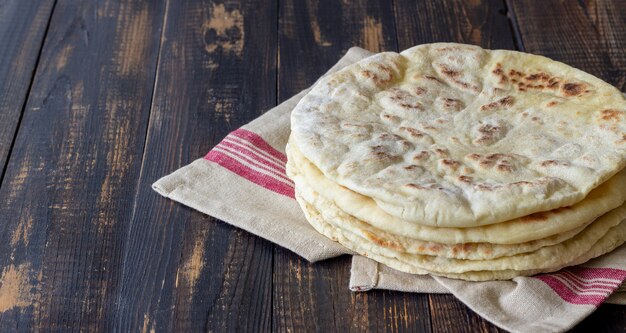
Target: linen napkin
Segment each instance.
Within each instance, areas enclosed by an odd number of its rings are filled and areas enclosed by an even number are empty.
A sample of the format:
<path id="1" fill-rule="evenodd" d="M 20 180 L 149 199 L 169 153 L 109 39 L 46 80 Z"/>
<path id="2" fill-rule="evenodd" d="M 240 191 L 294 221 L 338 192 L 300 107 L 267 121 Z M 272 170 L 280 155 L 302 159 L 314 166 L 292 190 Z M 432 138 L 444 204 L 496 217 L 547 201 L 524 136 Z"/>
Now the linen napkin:
<path id="1" fill-rule="evenodd" d="M 308 224 L 295 200 L 293 182 L 286 176 L 284 148 L 290 131 L 290 112 L 308 90 L 307 89 L 228 135 L 205 156 L 153 183 L 153 189 L 162 195 L 280 245 L 313 262 L 353 252 L 319 234 Z M 360 256 L 353 257 L 350 285 L 351 290 L 388 289 L 412 292 L 451 293 L 479 314 L 496 325 L 512 331 L 562 331 L 570 328 L 590 314 L 613 293 L 626 278 L 626 246 L 581 267 L 567 269 L 556 273 L 530 277 L 517 278 L 512 281 L 484 282 L 470 282 L 402 273 Z M 372 54 L 357 47 L 350 49 L 328 73 L 332 72 Z M 624 301 L 624 295 L 616 297 Z"/>

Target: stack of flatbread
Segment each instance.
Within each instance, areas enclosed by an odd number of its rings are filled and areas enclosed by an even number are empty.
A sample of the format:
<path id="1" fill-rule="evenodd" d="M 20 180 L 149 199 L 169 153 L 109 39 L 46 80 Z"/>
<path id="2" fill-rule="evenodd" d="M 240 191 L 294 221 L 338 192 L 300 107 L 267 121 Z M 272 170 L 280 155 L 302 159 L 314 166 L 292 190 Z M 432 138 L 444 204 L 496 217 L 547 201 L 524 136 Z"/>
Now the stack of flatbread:
<path id="1" fill-rule="evenodd" d="M 616 88 L 587 73 L 544 57 L 512 51 L 490 50 L 463 44 L 438 43 L 417 46 L 400 53 L 381 53 L 358 62 L 320 80 L 292 111 L 291 134 L 287 148 L 287 173 L 295 183 L 297 199 L 308 221 L 321 233 L 360 254 L 404 272 L 436 275 L 474 281 L 510 279 L 519 276 L 555 271 L 567 266 L 580 264 L 614 249 L 626 240 L 626 149 L 626 100 Z"/>

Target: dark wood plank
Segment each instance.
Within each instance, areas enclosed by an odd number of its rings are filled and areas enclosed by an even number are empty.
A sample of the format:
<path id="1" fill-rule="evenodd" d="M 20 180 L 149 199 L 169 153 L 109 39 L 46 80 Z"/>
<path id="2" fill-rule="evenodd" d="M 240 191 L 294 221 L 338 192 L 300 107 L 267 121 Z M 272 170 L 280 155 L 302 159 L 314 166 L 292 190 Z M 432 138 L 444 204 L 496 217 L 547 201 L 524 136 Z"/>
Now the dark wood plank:
<path id="1" fill-rule="evenodd" d="M 491 49 L 515 49 L 513 35 L 506 14 L 506 8 L 503 0 L 451 1 L 425 1 L 395 0 L 395 15 L 397 28 L 398 46 L 402 50 L 418 44 L 438 42 L 454 42 L 472 44 Z"/>
<path id="2" fill-rule="evenodd" d="M 351 257 L 347 256 L 312 264 L 298 258 L 286 250 L 278 248 L 275 255 L 274 288 L 274 331 L 313 332 L 357 332 L 372 331 L 377 332 L 430 331 L 429 313 L 425 295 L 378 290 L 374 291 L 354 293 L 348 290 Z"/>
<path id="3" fill-rule="evenodd" d="M 283 101 L 314 83 L 316 79 L 337 62 L 340 57 L 352 46 L 359 46 L 374 52 L 390 50 L 396 51 L 396 44 L 392 9 L 390 1 L 374 0 L 355 2 L 349 2 L 337 0 L 325 1 L 310 0 L 306 1 L 287 0 L 279 2 L 280 55 L 279 72 L 279 100 Z"/>
<path id="4" fill-rule="evenodd" d="M 55 0 L 38 0 L 34 1 L 11 0 L 0 3 L 0 40 L 3 44 L 0 48 L 0 104 L 0 186 L 4 174 L 9 153 L 21 116 L 43 42 L 44 35 L 49 22 Z"/>
<path id="5" fill-rule="evenodd" d="M 433 332 L 465 332 L 469 333 L 480 332 L 507 332 L 493 325 L 479 316 L 452 295 L 448 294 L 434 294 L 429 296 L 431 315 L 431 319 Z"/>
<path id="6" fill-rule="evenodd" d="M 405 49 L 419 44 L 437 42 L 453 42 L 473 44 L 492 49 L 515 49 L 513 34 L 509 26 L 505 4 L 500 0 L 466 1 L 427 1 L 395 0 L 395 12 L 399 49 Z M 433 332 L 488 332 L 500 330 L 473 312 L 462 303 L 449 295 L 429 295 L 430 313 Z"/>
<path id="7" fill-rule="evenodd" d="M 551 0 L 538 3 L 534 1 L 510 1 L 509 6 L 517 23 L 517 27 L 523 48 L 527 52 L 544 55 L 553 59 L 561 61 L 590 73 L 614 85 L 622 91 L 626 90 L 626 28 L 626 16 L 624 12 L 626 1 L 622 0 L 580 1 L 562 1 Z"/>
<path id="8" fill-rule="evenodd" d="M 38 66 L 0 194 L 0 265 L 3 283 L 0 292 L 4 301 L 0 321 L 0 331 L 27 330 L 64 331 L 68 330 L 107 331 L 112 319 L 123 245 L 132 209 L 132 200 L 138 179 L 153 86 L 163 9 L 158 1 L 125 1 L 87 2 L 60 0 L 55 7 Z"/>
<path id="9" fill-rule="evenodd" d="M 571 333 L 579 333 L 594 332 L 603 333 L 626 332 L 626 310 L 624 305 L 603 304 L 593 313 L 587 318 L 571 330 Z"/>
<path id="10" fill-rule="evenodd" d="M 277 17 L 275 0 L 217 1 L 169 1 L 157 73 L 157 81 L 134 214 L 125 251 L 124 266 L 118 302 L 117 330 L 123 332 L 145 330 L 185 332 L 198 331 L 269 331 L 271 323 L 272 244 L 160 196 L 149 187 L 157 179 L 203 156 L 228 133 L 253 119 L 276 104 Z"/>
<path id="11" fill-rule="evenodd" d="M 354 313 L 358 320 L 354 320 L 351 326 L 351 331 L 356 332 L 372 331 L 373 332 L 430 332 L 432 329 L 432 320 L 429 315 L 429 305 L 427 302 L 427 295 L 421 294 L 379 290 L 372 290 L 372 291 L 357 293 L 352 293 L 352 300 L 351 305 Z"/>
<path id="12" fill-rule="evenodd" d="M 287 250 L 276 247 L 274 259 L 273 331 L 319 332 L 372 331 L 408 331 L 412 330 L 430 331 L 427 296 L 385 291 L 378 291 L 371 293 L 351 293 L 348 288 L 350 261 L 348 256 L 314 264 L 310 264 Z M 346 2 L 342 1 L 279 1 L 279 43 L 280 47 L 279 78 L 279 101 L 283 101 L 311 84 L 330 67 L 352 46 L 360 46 L 375 52 L 387 50 L 397 50 L 391 1 Z"/>
<path id="13" fill-rule="evenodd" d="M 624 13 L 626 2 L 622 0 L 584 1 L 558 1 L 552 0 L 539 3 L 534 1 L 508 1 L 521 41 L 521 45 L 525 51 L 550 57 L 586 71 L 614 85 L 622 91 L 626 90 L 626 33 L 626 17 Z M 578 325 L 574 331 L 592 331 L 621 332 L 626 331 L 626 307 L 606 305 L 600 307 L 594 314 Z"/>

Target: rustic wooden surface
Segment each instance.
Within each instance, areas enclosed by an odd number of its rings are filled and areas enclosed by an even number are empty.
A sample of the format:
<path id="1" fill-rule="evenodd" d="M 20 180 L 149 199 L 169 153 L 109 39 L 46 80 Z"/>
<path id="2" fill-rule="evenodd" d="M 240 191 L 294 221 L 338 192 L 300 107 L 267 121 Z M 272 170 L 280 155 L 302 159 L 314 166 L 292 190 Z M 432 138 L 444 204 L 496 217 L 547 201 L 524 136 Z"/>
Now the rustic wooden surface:
<path id="1" fill-rule="evenodd" d="M 350 260 L 346 256 L 311 265 L 292 253 L 252 235 L 158 196 L 150 187 L 151 182 L 202 156 L 228 133 L 309 85 L 354 44 L 374 51 L 399 50 L 421 43 L 439 41 L 465 42 L 492 48 L 517 49 L 545 55 L 581 68 L 626 91 L 626 1 L 523 1 L 485 0 L 481 1 L 343 0 L 145 1 L 3 0 L 0 9 L 0 182 L 0 331 L 118 331 L 122 332 L 201 331 L 342 331 L 502 332 L 449 295 L 424 295 L 385 291 L 352 293 L 347 289 Z M 626 307 L 603 305 L 573 331 L 626 331 Z"/>

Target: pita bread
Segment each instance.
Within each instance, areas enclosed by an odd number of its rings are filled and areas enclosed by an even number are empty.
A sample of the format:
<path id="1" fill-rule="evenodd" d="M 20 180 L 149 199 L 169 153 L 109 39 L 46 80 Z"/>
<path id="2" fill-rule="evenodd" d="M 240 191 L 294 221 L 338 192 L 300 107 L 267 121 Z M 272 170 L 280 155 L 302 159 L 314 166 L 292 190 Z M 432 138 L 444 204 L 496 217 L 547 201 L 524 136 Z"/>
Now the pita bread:
<path id="1" fill-rule="evenodd" d="M 293 178 L 300 174 L 311 189 L 346 213 L 376 228 L 396 235 L 420 240 L 452 245 L 468 243 L 519 244 L 570 232 L 588 224 L 604 213 L 621 206 L 626 200 L 626 171 L 621 172 L 595 189 L 583 200 L 572 206 L 535 214 L 496 224 L 467 228 L 440 228 L 411 223 L 389 214 L 378 206 L 375 201 L 329 180 L 309 161 L 300 153 L 290 138 L 286 151 L 288 157 L 287 170 L 289 176 Z"/>
<path id="2" fill-rule="evenodd" d="M 333 221 L 332 224 L 339 228 L 346 230 L 381 248 L 403 253 L 433 256 L 455 259 L 483 260 L 515 255 L 534 251 L 540 248 L 561 243 L 573 237 L 584 230 L 586 226 L 582 226 L 576 229 L 545 238 L 518 244 L 508 244 L 504 245 L 488 243 L 445 244 L 420 240 L 388 233 L 372 226 L 344 212 L 331 202 L 312 190 L 303 177 L 296 175 L 293 179 L 300 196 L 327 221 Z"/>
<path id="3" fill-rule="evenodd" d="M 626 166 L 626 100 L 616 88 L 589 74 L 544 57 L 512 51 L 483 49 L 470 45 L 438 43 L 417 46 L 400 53 L 381 53 L 360 61 L 320 80 L 295 108 L 291 116 L 292 136 L 303 155 L 331 181 L 368 198 L 388 214 L 404 221 L 426 226 L 467 228 L 499 223 L 535 213 L 572 205 L 582 200 L 594 189 Z"/>
<path id="4" fill-rule="evenodd" d="M 601 218 L 589 227 L 613 225 L 610 229 L 591 244 L 587 243 L 592 237 L 581 235 L 556 246 L 543 248 L 535 252 L 517 256 L 505 257 L 494 260 L 475 261 L 467 260 L 446 260 L 454 263 L 449 263 L 443 258 L 420 256 L 416 258 L 409 258 L 405 255 L 397 254 L 383 254 L 370 242 L 330 223 L 322 217 L 320 213 L 310 205 L 297 193 L 296 198 L 303 209 L 307 219 L 317 231 L 362 255 L 401 271 L 414 274 L 429 274 L 471 281 L 504 280 L 511 279 L 518 276 L 525 276 L 556 271 L 564 267 L 580 264 L 615 249 L 626 241 L 626 207 L 621 207 L 609 213 Z M 599 228 L 587 235 L 595 235 Z M 572 255 L 575 251 L 580 254 L 576 257 Z M 479 269 L 465 270 L 470 267 Z M 580 250 L 579 246 L 583 246 L 584 250 Z"/>

